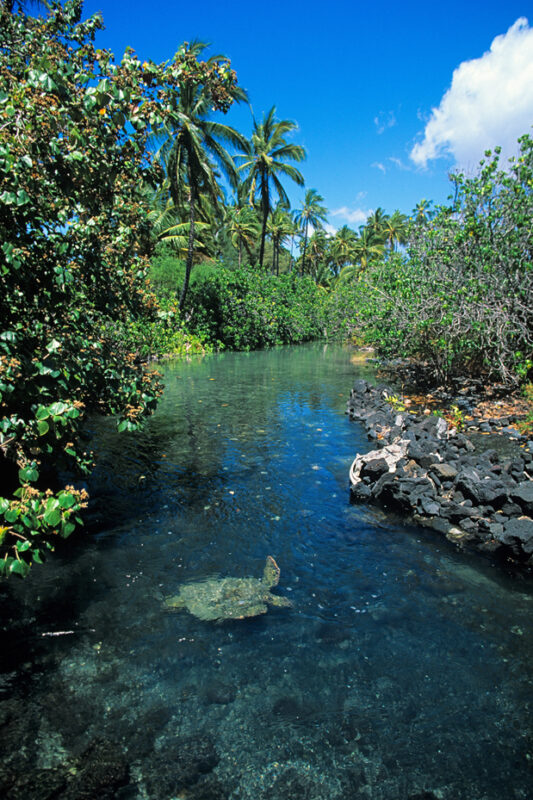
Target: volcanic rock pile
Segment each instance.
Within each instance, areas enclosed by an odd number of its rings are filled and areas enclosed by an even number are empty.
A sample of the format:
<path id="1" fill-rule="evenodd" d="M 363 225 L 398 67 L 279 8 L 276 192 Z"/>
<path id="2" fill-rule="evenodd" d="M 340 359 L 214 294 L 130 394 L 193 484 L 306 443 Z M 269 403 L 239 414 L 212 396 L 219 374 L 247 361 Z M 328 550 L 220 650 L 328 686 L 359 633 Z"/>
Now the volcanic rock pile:
<path id="1" fill-rule="evenodd" d="M 469 543 L 489 552 L 498 551 L 508 559 L 533 566 L 533 442 L 527 440 L 505 420 L 507 433 L 515 440 L 512 457 L 500 456 L 493 448 L 480 452 L 467 435 L 459 432 L 442 417 L 395 410 L 388 391 L 382 387 L 375 387 L 363 380 L 357 380 L 351 393 L 347 410 L 350 418 L 362 422 L 376 447 L 371 452 L 357 456 L 350 471 L 352 502 L 376 504 L 383 508 L 408 516 L 418 523 L 438 530 L 457 543 Z M 475 421 L 469 425 L 483 430 L 483 421 Z M 498 425 L 492 424 L 490 430 L 495 431 Z"/>

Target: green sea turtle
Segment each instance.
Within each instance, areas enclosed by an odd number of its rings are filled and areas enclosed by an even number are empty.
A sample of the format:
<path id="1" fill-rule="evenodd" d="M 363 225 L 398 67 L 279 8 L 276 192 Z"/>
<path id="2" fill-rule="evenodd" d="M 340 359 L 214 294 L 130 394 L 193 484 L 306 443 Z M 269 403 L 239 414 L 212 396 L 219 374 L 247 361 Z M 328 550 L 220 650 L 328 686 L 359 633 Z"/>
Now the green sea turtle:
<path id="1" fill-rule="evenodd" d="M 165 599 L 166 605 L 172 609 L 186 609 L 192 614 L 202 620 L 242 619 L 266 613 L 268 604 L 280 607 L 287 607 L 291 605 L 288 599 L 272 594 L 270 590 L 279 583 L 280 569 L 272 557 L 268 555 L 262 578 L 214 578 L 183 585 L 177 595 Z"/>

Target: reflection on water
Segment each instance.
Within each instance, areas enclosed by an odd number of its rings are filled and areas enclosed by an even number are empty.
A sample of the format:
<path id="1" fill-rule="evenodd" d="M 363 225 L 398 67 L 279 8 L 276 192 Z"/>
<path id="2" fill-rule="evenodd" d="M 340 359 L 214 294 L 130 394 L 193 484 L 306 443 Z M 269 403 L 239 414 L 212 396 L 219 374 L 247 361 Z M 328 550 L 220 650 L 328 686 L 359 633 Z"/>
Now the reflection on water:
<path id="1" fill-rule="evenodd" d="M 263 353 L 222 355 L 167 366 L 166 392 L 156 415 L 141 433 L 118 437 L 108 421 L 93 431 L 100 456 L 91 487 L 93 499 L 86 541 L 34 574 L 30 581 L 2 587 L 3 648 L 0 658 L 0 720 L 3 748 L 0 796 L 34 798 L 118 797 L 159 799 L 324 800 L 427 798 L 495 800 L 529 797 L 533 751 L 530 734 L 532 644 L 530 623 L 533 595 L 527 584 L 509 579 L 481 557 L 460 554 L 433 534 L 348 504 L 348 469 L 355 452 L 369 448 L 363 431 L 343 414 L 350 385 L 366 367 L 350 363 L 350 351 L 337 347 L 311 346 Z M 220 576 L 260 576 L 267 554 L 273 555 L 282 569 L 278 593 L 292 600 L 292 608 L 270 608 L 265 616 L 215 624 L 165 608 L 164 597 L 177 594 L 180 584 Z"/>

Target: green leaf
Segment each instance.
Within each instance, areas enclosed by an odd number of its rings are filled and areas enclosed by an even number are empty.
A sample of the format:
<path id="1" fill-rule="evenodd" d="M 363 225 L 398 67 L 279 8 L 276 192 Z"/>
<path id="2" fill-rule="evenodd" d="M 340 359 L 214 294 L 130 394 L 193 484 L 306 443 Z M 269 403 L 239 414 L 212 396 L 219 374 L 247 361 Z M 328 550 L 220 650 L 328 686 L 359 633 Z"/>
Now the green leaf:
<path id="1" fill-rule="evenodd" d="M 58 497 L 58 502 L 62 509 L 67 509 L 72 507 L 76 503 L 76 498 L 72 494 L 65 492 L 61 492 Z"/>
<path id="2" fill-rule="evenodd" d="M 19 480 L 22 482 L 34 482 L 38 480 L 39 476 L 38 470 L 35 467 L 29 466 L 19 470 Z"/>
<path id="3" fill-rule="evenodd" d="M 67 522 L 62 525 L 61 534 L 62 538 L 68 538 L 75 529 L 76 527 L 74 523 L 71 522 Z"/>
<path id="4" fill-rule="evenodd" d="M 49 424 L 44 420 L 38 420 L 37 427 L 38 427 L 39 435 L 42 436 L 46 434 L 49 430 Z"/>
<path id="5" fill-rule="evenodd" d="M 23 577 L 26 577 L 30 570 L 30 565 L 25 562 L 25 561 L 14 559 L 9 568 L 9 571 L 14 574 L 17 574 Z"/>
<path id="6" fill-rule="evenodd" d="M 49 406 L 49 413 L 55 416 L 63 414 L 67 410 L 68 406 L 63 402 L 58 401 L 54 403 Z"/>
<path id="7" fill-rule="evenodd" d="M 43 517 L 45 522 L 49 525 L 53 527 L 57 526 L 60 522 L 62 518 L 61 516 L 60 503 L 58 499 L 54 497 L 48 499 L 46 505 L 46 509 Z"/>
<path id="8" fill-rule="evenodd" d="M 55 511 L 46 512 L 44 516 L 44 520 L 49 526 L 53 527 L 57 527 L 61 521 L 61 512 L 58 510 L 53 510 Z"/>
<path id="9" fill-rule="evenodd" d="M 36 418 L 39 420 L 43 420 L 47 419 L 50 415 L 49 409 L 43 406 L 39 406 L 36 412 Z"/>
<path id="10" fill-rule="evenodd" d="M 46 349 L 51 353 L 55 352 L 61 347 L 61 343 L 55 339 L 53 339 L 46 345 Z"/>
<path id="11" fill-rule="evenodd" d="M 20 206 L 24 205 L 30 202 L 30 199 L 28 195 L 25 190 L 21 189 L 17 191 L 16 203 L 19 207 Z"/>

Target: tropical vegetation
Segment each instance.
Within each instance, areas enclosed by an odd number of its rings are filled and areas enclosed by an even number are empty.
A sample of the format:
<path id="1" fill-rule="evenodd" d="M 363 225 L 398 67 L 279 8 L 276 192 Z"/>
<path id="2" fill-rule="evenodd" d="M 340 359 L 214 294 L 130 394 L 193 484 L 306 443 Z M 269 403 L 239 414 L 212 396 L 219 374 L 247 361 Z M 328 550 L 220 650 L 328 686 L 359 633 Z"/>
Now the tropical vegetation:
<path id="1" fill-rule="evenodd" d="M 453 175 L 450 204 L 435 208 L 424 198 L 409 215 L 378 207 L 357 230 L 345 225 L 335 231 L 328 227 L 326 202 L 316 189 L 307 188 L 300 167 L 307 153 L 295 140 L 296 122 L 278 118 L 274 105 L 259 121 L 252 115 L 250 137 L 222 121 L 230 106 L 248 99 L 226 57 L 207 55 L 203 42 L 183 43 L 168 63 L 140 62 L 131 49 L 118 61 L 94 42 L 103 20 L 97 15 L 82 22 L 82 0 L 54 0 L 28 9 L 31 4 L 0 3 L 0 227 L 1 241 L 0 282 L 0 454 L 4 477 L 0 500 L 0 570 L 21 576 L 79 527 L 88 498 L 80 480 L 94 465 L 83 435 L 88 417 L 96 412 L 115 416 L 119 431 L 134 431 L 154 409 L 162 389 L 152 359 L 223 349 L 246 350 L 333 337 L 371 346 L 382 356 L 414 359 L 436 381 L 445 382 L 462 375 L 477 375 L 513 387 L 527 385 L 533 374 L 533 140 L 523 135 L 520 155 L 509 164 L 500 164 L 498 152 L 487 154 L 476 176 Z M 304 193 L 295 209 L 291 209 L 288 188 Z"/>

